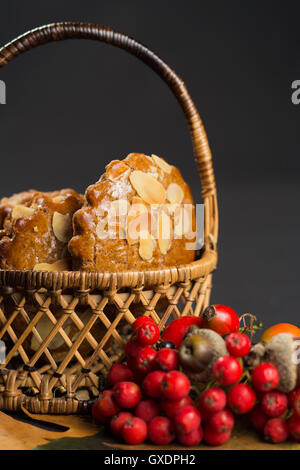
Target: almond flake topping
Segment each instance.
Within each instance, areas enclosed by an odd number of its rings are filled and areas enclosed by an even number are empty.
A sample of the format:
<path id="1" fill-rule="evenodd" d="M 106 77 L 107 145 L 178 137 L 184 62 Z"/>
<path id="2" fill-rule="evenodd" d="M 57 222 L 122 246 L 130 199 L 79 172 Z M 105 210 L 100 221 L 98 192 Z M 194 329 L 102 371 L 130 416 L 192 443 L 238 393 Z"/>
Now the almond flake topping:
<path id="1" fill-rule="evenodd" d="M 34 214 L 35 210 L 36 209 L 32 208 L 22 205 L 15 205 L 12 211 L 12 217 L 13 219 L 17 219 L 23 217 L 28 218 L 32 216 Z"/>
<path id="2" fill-rule="evenodd" d="M 168 201 L 172 204 L 180 204 L 182 201 L 184 197 L 184 193 L 182 189 L 179 185 L 175 183 L 172 183 L 168 186 L 167 191 L 167 197 Z"/>
<path id="3" fill-rule="evenodd" d="M 33 269 L 35 271 L 68 271 L 70 268 L 70 263 L 68 259 L 64 258 L 57 261 L 51 264 L 45 263 L 40 263 L 35 265 Z"/>
<path id="4" fill-rule="evenodd" d="M 171 228 L 171 222 L 170 218 L 166 213 L 162 212 L 159 216 L 159 224 L 158 228 L 159 230 L 159 237 L 158 242 L 159 248 L 162 254 L 165 255 L 169 249 L 170 248 Z"/>
<path id="5" fill-rule="evenodd" d="M 70 215 L 68 214 L 65 215 L 58 212 L 54 212 L 53 216 L 52 225 L 54 234 L 58 240 L 65 243 L 68 242 L 72 235 L 72 223 Z"/>
<path id="6" fill-rule="evenodd" d="M 170 166 L 164 159 L 163 159 L 154 154 L 152 154 L 152 158 L 157 166 L 168 174 L 170 174 L 172 170 L 171 164 Z"/>
<path id="7" fill-rule="evenodd" d="M 131 173 L 130 177 L 130 181 L 133 187 L 141 198 L 145 202 L 149 204 L 161 204 L 165 202 L 166 196 L 166 192 L 162 184 L 150 175 L 138 170 L 136 170 Z"/>
<path id="8" fill-rule="evenodd" d="M 155 241 L 152 237 L 148 231 L 145 230 L 140 232 L 140 240 L 139 253 L 142 259 L 146 260 L 150 260 L 152 258 L 155 245 Z"/>

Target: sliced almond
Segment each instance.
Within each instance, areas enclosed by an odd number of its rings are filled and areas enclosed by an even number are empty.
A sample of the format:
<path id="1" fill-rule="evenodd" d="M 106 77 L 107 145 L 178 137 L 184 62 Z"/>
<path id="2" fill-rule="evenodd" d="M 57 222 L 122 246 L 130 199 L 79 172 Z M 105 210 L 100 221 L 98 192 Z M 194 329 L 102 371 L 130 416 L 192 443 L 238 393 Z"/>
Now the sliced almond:
<path id="1" fill-rule="evenodd" d="M 166 192 L 162 184 L 158 181 L 152 176 L 148 174 L 138 170 L 131 172 L 130 181 L 133 187 L 141 198 L 143 199 L 143 201 L 149 204 L 161 204 L 165 201 L 166 197 Z"/>
<path id="2" fill-rule="evenodd" d="M 180 204 L 182 201 L 184 197 L 184 193 L 182 189 L 179 185 L 175 183 L 172 183 L 168 186 L 167 191 L 167 197 L 168 201 L 172 204 Z"/>
<path id="3" fill-rule="evenodd" d="M 192 230 L 192 215 L 189 210 L 185 209 L 184 207 L 180 207 L 176 213 L 174 219 L 174 234 L 176 238 L 180 238 L 184 235 L 189 234 Z"/>
<path id="4" fill-rule="evenodd" d="M 169 215 L 173 215 L 177 210 L 180 206 L 179 204 L 165 204 L 164 207 L 166 211 Z"/>
<path id="5" fill-rule="evenodd" d="M 58 212 L 54 212 L 53 216 L 52 225 L 54 234 L 58 240 L 65 243 L 69 241 L 72 235 L 72 222 L 71 218 L 69 214 L 62 214 Z"/>
<path id="6" fill-rule="evenodd" d="M 172 170 L 172 167 L 163 159 L 154 154 L 152 154 L 152 158 L 154 162 L 155 162 L 158 167 L 167 173 L 170 174 Z"/>
<path id="7" fill-rule="evenodd" d="M 12 211 L 12 218 L 15 219 L 23 217 L 28 218 L 32 216 L 36 210 L 33 208 L 22 205 L 15 205 Z"/>
<path id="8" fill-rule="evenodd" d="M 144 155 L 151 164 L 153 164 L 153 161 L 152 156 Z"/>
<path id="9" fill-rule="evenodd" d="M 137 243 L 140 237 L 140 233 L 148 229 L 149 220 L 149 216 L 147 212 L 143 212 L 133 219 L 127 221 L 126 230 L 126 235 L 127 241 L 129 245 L 132 245 Z"/>
<path id="10" fill-rule="evenodd" d="M 54 325 L 47 316 L 43 316 L 36 325 L 35 327 L 42 341 L 40 341 L 37 337 L 33 335 L 31 341 L 31 348 L 33 351 L 37 351 L 42 343 L 48 336 L 54 327 Z M 48 345 L 48 349 L 55 350 L 62 346 L 66 342 L 62 337 L 58 331 L 56 335 L 53 339 Z M 67 335 L 71 332 L 71 325 L 67 325 L 67 326 L 63 328 Z"/>
<path id="11" fill-rule="evenodd" d="M 61 203 L 64 198 L 63 196 L 59 195 L 55 197 L 52 199 L 53 202 L 57 204 Z"/>
<path id="12" fill-rule="evenodd" d="M 66 271 L 70 270 L 70 263 L 68 259 L 64 258 L 57 261 L 51 264 L 45 263 L 40 263 L 35 265 L 33 269 L 35 271 Z"/>
<path id="13" fill-rule="evenodd" d="M 171 234 L 171 222 L 170 218 L 165 212 L 161 212 L 160 216 L 159 217 L 159 225 L 158 223 L 159 235 L 158 242 L 159 248 L 162 254 L 165 255 L 169 249 L 171 244 L 170 242 Z"/>
<path id="14" fill-rule="evenodd" d="M 140 234 L 140 240 L 139 253 L 142 259 L 146 260 L 150 260 L 152 258 L 153 254 L 154 246 L 154 242 L 149 232 L 147 231 L 142 231 Z"/>
<path id="15" fill-rule="evenodd" d="M 135 196 L 132 200 L 133 203 L 129 210 L 127 217 L 126 226 L 126 234 L 127 242 L 131 245 L 138 243 L 139 237 L 139 232 L 148 228 L 147 226 L 148 222 L 148 210 L 141 198 Z"/>

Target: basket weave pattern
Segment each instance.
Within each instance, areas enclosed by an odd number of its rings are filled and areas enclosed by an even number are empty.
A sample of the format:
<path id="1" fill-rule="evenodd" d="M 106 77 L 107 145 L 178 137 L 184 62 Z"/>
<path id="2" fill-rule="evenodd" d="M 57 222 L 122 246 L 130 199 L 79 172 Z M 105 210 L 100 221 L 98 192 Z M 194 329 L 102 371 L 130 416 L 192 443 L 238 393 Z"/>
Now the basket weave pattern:
<path id="1" fill-rule="evenodd" d="M 97 273 L 73 272 L 0 271 L 0 338 L 7 342 L 6 362 L 0 365 L 0 409 L 13 410 L 24 408 L 34 413 L 52 413 L 67 414 L 88 412 L 91 402 L 99 393 L 102 375 L 106 373 L 114 362 L 120 360 L 125 342 L 126 325 L 131 325 L 139 314 L 150 315 L 161 331 L 169 319 L 187 315 L 199 315 L 209 303 L 212 273 L 217 263 L 217 248 L 218 220 L 216 190 L 211 155 L 203 125 L 193 102 L 189 95 L 183 82 L 168 65 L 146 47 L 125 35 L 99 25 L 80 23 L 57 23 L 39 28 L 23 35 L 0 49 L 0 67 L 5 65 L 21 53 L 46 42 L 74 38 L 96 39 L 122 48 L 135 55 L 157 72 L 169 86 L 180 103 L 188 121 L 194 148 L 194 153 L 201 179 L 205 211 L 204 248 L 199 259 L 185 266 L 175 266 L 159 270 Z M 57 339 L 67 348 L 64 357 L 57 362 L 50 345 Z M 41 337 L 36 326 L 44 316 L 52 326 L 46 338 Z M 98 342 L 94 335 L 94 327 L 100 322 L 104 331 L 102 339 Z M 33 354 L 29 354 L 26 341 L 32 338 L 38 346 Z M 68 336 L 67 323 L 77 330 L 76 338 Z M 82 308 L 87 308 L 91 313 L 87 321 L 83 321 L 81 314 Z M 24 328 L 21 334 L 16 332 L 15 321 L 23 321 Z M 83 344 L 88 352 L 82 353 Z"/>

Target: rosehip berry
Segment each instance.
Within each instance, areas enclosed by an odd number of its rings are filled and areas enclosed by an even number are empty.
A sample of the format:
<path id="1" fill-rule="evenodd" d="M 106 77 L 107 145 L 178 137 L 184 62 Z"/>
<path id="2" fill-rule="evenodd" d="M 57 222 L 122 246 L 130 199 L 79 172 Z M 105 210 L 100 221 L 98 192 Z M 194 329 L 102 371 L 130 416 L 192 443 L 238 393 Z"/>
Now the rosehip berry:
<path id="1" fill-rule="evenodd" d="M 271 442 L 274 443 L 278 443 L 283 442 L 287 440 L 289 434 L 288 427 L 287 423 L 282 419 L 280 418 L 274 418 L 269 420 L 266 424 L 264 428 L 264 436 L 266 440 Z"/>
<path id="2" fill-rule="evenodd" d="M 261 408 L 264 413 L 271 417 L 279 417 L 287 410 L 288 402 L 286 394 L 276 391 L 272 391 L 264 394 L 261 401 Z"/>
<path id="3" fill-rule="evenodd" d="M 234 419 L 233 415 L 229 410 L 225 409 L 223 410 L 214 412 L 209 415 L 208 421 L 208 425 L 211 429 L 221 433 L 225 432 L 226 433 L 231 431 L 234 425 Z"/>
<path id="4" fill-rule="evenodd" d="M 127 420 L 122 426 L 121 433 L 122 437 L 126 443 L 134 445 L 142 443 L 146 439 L 147 435 L 147 426 L 145 422 L 141 419 L 137 417 L 132 417 Z"/>
<path id="5" fill-rule="evenodd" d="M 144 322 L 137 330 L 137 334 L 136 332 L 138 342 L 139 342 L 144 345 L 151 345 L 155 344 L 158 340 L 160 336 L 160 332 L 158 326 L 153 322 Z"/>
<path id="6" fill-rule="evenodd" d="M 261 410 L 260 405 L 255 405 L 253 409 L 251 410 L 250 415 L 250 420 L 253 426 L 256 430 L 263 430 L 266 424 L 269 419 L 269 417 Z"/>
<path id="7" fill-rule="evenodd" d="M 178 353 L 174 349 L 164 348 L 158 351 L 156 358 L 156 363 L 161 370 L 167 371 L 176 370 L 178 367 Z"/>
<path id="8" fill-rule="evenodd" d="M 126 409 L 130 409 L 136 407 L 140 400 L 142 396 L 140 387 L 136 384 L 132 382 L 124 382 L 117 383 L 113 388 L 113 395 L 114 399 L 119 406 Z"/>
<path id="9" fill-rule="evenodd" d="M 119 412 L 120 408 L 113 398 L 113 390 L 106 390 L 99 399 L 96 400 L 92 407 L 92 415 L 97 422 L 103 423 L 107 421 L 112 417 Z"/>
<path id="10" fill-rule="evenodd" d="M 193 406 L 186 406 L 178 411 L 174 417 L 174 420 L 173 420 L 177 433 L 184 434 L 190 433 L 199 427 L 201 423 L 201 417 L 199 411 Z"/>
<path id="11" fill-rule="evenodd" d="M 237 333 L 232 333 L 227 336 L 225 342 L 226 340 L 226 346 L 228 351 L 231 356 L 238 357 L 243 357 L 249 354 L 251 347 L 251 342 L 249 338 L 249 337 L 244 334 L 236 332 Z"/>
<path id="12" fill-rule="evenodd" d="M 111 369 L 108 375 L 108 382 L 113 385 L 120 382 L 125 381 L 132 381 L 133 377 L 133 373 L 129 368 L 128 366 L 121 364 L 114 364 Z"/>
<path id="13" fill-rule="evenodd" d="M 244 414 L 250 411 L 253 407 L 255 402 L 256 396 L 254 391 L 249 385 L 245 384 L 236 384 L 228 393 L 228 405 L 235 413 L 240 414 Z"/>
<path id="14" fill-rule="evenodd" d="M 287 421 L 287 422 L 289 433 L 293 441 L 298 442 L 300 442 L 300 420 L 297 415 L 293 414 Z"/>
<path id="15" fill-rule="evenodd" d="M 136 333 L 139 327 L 143 325 L 146 322 L 150 322 L 154 323 L 153 319 L 151 317 L 147 316 L 139 316 L 134 322 L 132 325 L 132 329 L 134 333 Z"/>
<path id="16" fill-rule="evenodd" d="M 204 430 L 204 439 L 208 445 L 217 446 L 219 446 L 223 444 L 227 441 L 228 441 L 231 435 L 231 431 L 225 432 L 217 432 L 213 429 L 211 429 L 208 425 Z"/>
<path id="17" fill-rule="evenodd" d="M 252 373 L 252 383 L 255 388 L 261 391 L 266 392 L 275 389 L 278 385 L 280 377 L 277 369 L 272 364 L 268 363 L 262 363 L 255 367 Z"/>
<path id="18" fill-rule="evenodd" d="M 125 349 L 126 360 L 129 367 L 131 369 L 135 371 L 137 366 L 136 361 L 138 354 L 144 347 L 136 341 L 131 341 L 126 344 Z"/>
<path id="19" fill-rule="evenodd" d="M 211 329 L 221 335 L 224 335 L 232 333 L 238 332 L 239 328 L 239 318 L 236 312 L 231 308 L 227 306 L 223 305 L 210 305 L 203 313 L 203 321 L 202 328 L 206 328 Z"/>
<path id="20" fill-rule="evenodd" d="M 162 410 L 169 418 L 173 418 L 178 411 L 183 408 L 189 405 L 193 406 L 193 402 L 192 399 L 188 396 L 178 400 L 170 400 L 166 399 L 162 400 L 160 405 Z"/>
<path id="21" fill-rule="evenodd" d="M 120 436 L 121 434 L 121 430 L 124 424 L 128 419 L 133 417 L 133 415 L 129 412 L 121 412 L 119 413 L 113 417 L 110 423 L 110 428 L 113 434 L 117 436 Z"/>
<path id="22" fill-rule="evenodd" d="M 190 389 L 190 382 L 187 376 L 181 372 L 177 371 L 171 371 L 166 373 L 162 381 L 161 386 L 161 390 L 164 397 L 173 400 L 178 400 L 185 397 L 189 395 Z"/>
<path id="23" fill-rule="evenodd" d="M 157 445 L 166 445 L 171 443 L 175 438 L 174 427 L 171 420 L 166 417 L 158 416 L 153 419 L 148 426 L 148 434 L 150 441 Z"/>
<path id="24" fill-rule="evenodd" d="M 143 388 L 145 392 L 149 397 L 154 398 L 160 398 L 162 394 L 161 389 L 162 382 L 165 376 L 165 372 L 161 371 L 153 371 L 147 375 L 143 382 Z"/>
<path id="25" fill-rule="evenodd" d="M 217 359 L 214 365 L 213 370 L 213 374 L 217 382 L 222 385 L 231 385 L 239 381 L 242 375 L 242 367 L 240 363 L 236 358 L 229 356 L 222 356 Z"/>
<path id="26" fill-rule="evenodd" d="M 198 427 L 200 428 L 194 430 L 187 434 L 179 434 L 177 437 L 177 441 L 178 439 L 179 443 L 185 446 L 194 446 L 199 445 L 203 438 L 203 431 L 201 427 Z"/>
<path id="27" fill-rule="evenodd" d="M 153 400 L 142 400 L 144 401 L 140 401 L 135 410 L 135 415 L 140 418 L 144 420 L 147 424 L 155 417 L 159 415 L 159 407 L 157 403 Z"/>
<path id="28" fill-rule="evenodd" d="M 175 349 L 175 346 L 173 342 L 171 341 L 163 341 L 159 343 L 158 348 L 159 349 L 167 348 L 171 349 Z"/>
<path id="29" fill-rule="evenodd" d="M 153 346 L 147 345 L 149 346 L 144 346 L 142 350 L 138 353 L 136 360 L 136 368 L 138 372 L 145 375 L 149 373 L 154 370 L 155 366 L 155 361 L 157 353 L 152 347 Z"/>
<path id="30" fill-rule="evenodd" d="M 212 387 L 204 392 L 200 400 L 200 413 L 202 409 L 203 410 L 210 412 L 219 411 L 225 408 L 226 404 L 226 395 L 224 391 L 220 388 L 218 387 Z"/>
<path id="31" fill-rule="evenodd" d="M 200 329 L 203 321 L 202 317 L 193 316 L 189 315 L 190 316 L 184 316 L 180 318 L 173 320 L 165 329 L 162 334 L 162 340 L 166 341 L 170 341 L 176 346 L 174 347 L 179 347 L 182 343 L 191 325 L 197 325 Z"/>
<path id="32" fill-rule="evenodd" d="M 295 414 L 299 417 L 300 415 L 300 386 L 289 393 L 288 397 L 289 403 Z"/>

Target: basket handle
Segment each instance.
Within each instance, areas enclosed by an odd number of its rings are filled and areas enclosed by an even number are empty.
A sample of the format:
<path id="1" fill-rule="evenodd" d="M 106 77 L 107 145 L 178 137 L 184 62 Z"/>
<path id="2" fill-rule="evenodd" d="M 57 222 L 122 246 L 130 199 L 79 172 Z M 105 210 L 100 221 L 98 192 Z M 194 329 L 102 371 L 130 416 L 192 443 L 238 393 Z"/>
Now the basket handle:
<path id="1" fill-rule="evenodd" d="M 42 44 L 49 42 L 75 38 L 80 38 L 98 40 L 121 48 L 134 55 L 153 69 L 166 83 L 171 89 L 182 107 L 188 122 L 192 139 L 195 158 L 200 176 L 205 207 L 205 223 L 204 236 L 206 249 L 215 249 L 218 233 L 218 213 L 215 180 L 212 162 L 212 158 L 206 134 L 200 117 L 182 79 L 161 59 L 149 49 L 134 39 L 112 29 L 96 24 L 76 22 L 60 22 L 39 27 L 20 36 L 0 49 L 0 67 L 4 66 L 15 57 L 24 52 Z"/>

